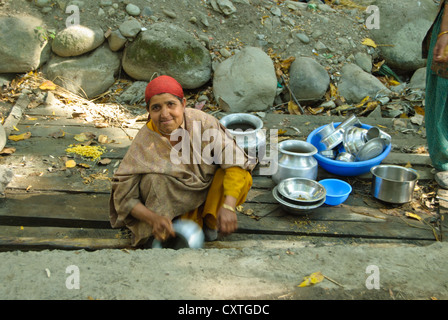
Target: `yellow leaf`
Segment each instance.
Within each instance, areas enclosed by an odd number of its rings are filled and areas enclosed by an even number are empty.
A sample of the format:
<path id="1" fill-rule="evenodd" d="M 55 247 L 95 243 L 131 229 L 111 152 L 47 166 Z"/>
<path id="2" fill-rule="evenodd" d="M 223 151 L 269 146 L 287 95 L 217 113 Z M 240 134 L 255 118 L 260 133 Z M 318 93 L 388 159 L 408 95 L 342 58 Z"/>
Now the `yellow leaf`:
<path id="1" fill-rule="evenodd" d="M 415 106 L 414 109 L 416 113 L 424 116 L 425 114 L 425 109 L 423 107 L 419 106 Z"/>
<path id="2" fill-rule="evenodd" d="M 80 142 L 84 142 L 84 141 L 88 140 L 88 139 L 84 133 L 80 133 L 82 134 L 78 134 L 74 136 L 74 139 Z"/>
<path id="3" fill-rule="evenodd" d="M 28 139 L 31 137 L 31 132 L 26 132 L 28 133 L 24 133 L 19 135 L 11 135 L 7 138 L 10 140 L 15 141 L 19 141 L 23 140 Z"/>
<path id="4" fill-rule="evenodd" d="M 68 168 L 74 168 L 76 166 L 76 162 L 73 160 L 68 160 L 67 162 L 66 160 L 65 166 Z"/>
<path id="5" fill-rule="evenodd" d="M 290 57 L 282 61 L 280 65 L 283 70 L 288 70 L 290 67 L 292 63 L 293 62 L 295 61 L 295 57 L 293 56 Z"/>
<path id="6" fill-rule="evenodd" d="M 99 135 L 98 140 L 99 143 L 104 144 L 108 142 L 108 137 L 105 135 Z"/>
<path id="7" fill-rule="evenodd" d="M 279 129 L 278 131 L 278 135 L 282 135 L 286 133 L 288 131 L 284 129 Z"/>
<path id="8" fill-rule="evenodd" d="M 330 83 L 330 94 L 332 98 L 334 98 L 338 96 L 338 90 L 336 86 L 332 83 Z"/>
<path id="9" fill-rule="evenodd" d="M 366 96 L 360 103 L 356 105 L 356 107 L 360 107 L 364 105 L 370 98 L 369 96 Z"/>
<path id="10" fill-rule="evenodd" d="M 313 285 L 319 283 L 324 280 L 324 278 L 323 274 L 319 271 L 317 272 L 311 274 L 311 275 L 304 277 L 303 281 L 297 286 L 300 287 L 305 287 Z"/>
<path id="11" fill-rule="evenodd" d="M 364 40 L 363 38 L 362 44 L 368 46 L 375 48 L 377 47 L 376 43 L 371 39 L 369 38 L 365 38 Z"/>
<path id="12" fill-rule="evenodd" d="M 416 219 L 416 220 L 420 221 L 423 219 L 418 215 L 410 212 L 406 212 L 405 215 L 410 218 Z"/>
<path id="13" fill-rule="evenodd" d="M 13 129 L 16 131 L 21 131 L 15 126 L 13 126 Z"/>
<path id="14" fill-rule="evenodd" d="M 308 107 L 307 109 L 311 114 L 315 115 L 323 112 L 324 111 L 324 107 L 315 107 L 317 108 Z"/>
<path id="15" fill-rule="evenodd" d="M 39 87 L 39 89 L 44 90 L 54 90 L 56 89 L 56 85 L 51 81 L 49 80 L 47 80 L 43 82 Z"/>
<path id="16" fill-rule="evenodd" d="M 388 82 L 389 85 L 392 86 L 396 86 L 400 85 L 400 82 L 397 81 L 393 79 L 389 79 Z"/>
<path id="17" fill-rule="evenodd" d="M 297 105 L 298 104 L 296 104 L 291 100 L 290 102 L 289 100 L 288 106 L 288 110 L 291 115 L 299 115 L 301 114 Z"/>

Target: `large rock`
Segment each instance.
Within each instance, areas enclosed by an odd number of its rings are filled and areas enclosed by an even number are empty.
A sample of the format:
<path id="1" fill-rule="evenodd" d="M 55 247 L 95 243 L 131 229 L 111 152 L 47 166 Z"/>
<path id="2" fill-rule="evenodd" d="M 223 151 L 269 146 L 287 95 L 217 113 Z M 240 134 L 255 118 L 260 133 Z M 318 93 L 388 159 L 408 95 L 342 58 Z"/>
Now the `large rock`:
<path id="1" fill-rule="evenodd" d="M 198 41 L 191 35 L 184 30 L 172 24 L 162 22 L 151 25 L 146 31 L 141 32 L 131 44 L 125 49 L 123 57 L 123 68 L 128 75 L 137 80 L 142 80 L 149 81 L 157 73 L 160 75 L 168 75 L 176 78 L 185 89 L 192 89 L 200 87 L 210 80 L 211 76 L 211 59 L 209 51 Z"/>
<path id="2" fill-rule="evenodd" d="M 48 60 L 50 56 L 50 47 L 47 41 L 48 36 L 45 36 L 46 28 L 41 20 L 30 16 L 0 16 L 0 73 L 25 73 L 36 69 Z"/>
<path id="3" fill-rule="evenodd" d="M 50 60 L 45 70 L 46 77 L 70 91 L 86 98 L 92 98 L 107 91 L 115 81 L 115 76 L 119 69 L 120 65 L 119 55 L 111 51 L 107 45 L 104 45 L 91 53 L 78 57 L 68 59 L 63 57 L 55 56 Z"/>
<path id="4" fill-rule="evenodd" d="M 354 64 L 346 64 L 341 71 L 341 80 L 338 87 L 339 93 L 341 96 L 345 98 L 348 103 L 357 103 L 364 99 L 366 96 L 375 97 L 379 93 L 386 95 L 391 94 L 391 91 L 380 82 L 377 78 L 361 69 L 360 67 Z"/>
<path id="5" fill-rule="evenodd" d="M 321 99 L 325 94 L 330 83 L 330 78 L 325 68 L 312 58 L 306 57 L 299 57 L 291 64 L 290 71 L 290 80 L 289 85 L 291 90 L 299 101 L 316 101 Z"/>
<path id="6" fill-rule="evenodd" d="M 272 105 L 276 95 L 277 84 L 277 80 L 273 63 L 269 56 L 260 49 L 253 47 L 246 47 L 236 54 L 219 64 L 216 69 L 213 80 L 213 89 L 215 98 L 223 110 L 227 112 L 238 112 L 265 111 Z"/>
<path id="7" fill-rule="evenodd" d="M 437 11 L 437 7 L 433 0 L 421 0 L 417 1 L 405 0 L 376 0 L 374 4 L 379 7 L 380 19 L 380 29 L 372 29 L 370 33 L 373 40 L 378 44 L 393 45 L 380 47 L 381 54 L 381 58 L 385 60 L 387 65 L 393 69 L 409 72 L 425 66 L 426 62 L 421 56 L 421 44 L 427 31 L 430 27 L 435 17 Z"/>
<path id="8" fill-rule="evenodd" d="M 74 25 L 60 31 L 53 40 L 52 47 L 53 52 L 62 57 L 67 57 L 78 56 L 89 52 L 99 47 L 105 40 L 103 29 L 96 27 L 90 27 L 79 25 Z"/>
<path id="9" fill-rule="evenodd" d="M 426 66 L 415 71 L 413 75 L 410 80 L 409 84 L 409 88 L 414 89 L 418 89 L 425 90 L 426 88 L 426 71 L 427 73 Z"/>

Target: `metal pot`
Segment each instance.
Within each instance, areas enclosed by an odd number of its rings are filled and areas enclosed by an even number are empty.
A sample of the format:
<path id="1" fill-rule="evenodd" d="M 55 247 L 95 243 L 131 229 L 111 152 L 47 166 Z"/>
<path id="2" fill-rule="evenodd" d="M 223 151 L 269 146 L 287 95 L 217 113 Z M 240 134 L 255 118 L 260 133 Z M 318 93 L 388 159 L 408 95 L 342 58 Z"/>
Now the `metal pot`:
<path id="1" fill-rule="evenodd" d="M 344 136 L 343 145 L 346 151 L 350 153 L 355 155 L 365 144 L 367 140 L 366 137 L 367 129 L 360 128 L 358 127 L 352 126 L 345 131 Z"/>
<path id="2" fill-rule="evenodd" d="M 271 176 L 273 180 L 276 184 L 285 179 L 294 177 L 315 180 L 317 176 L 318 168 L 317 160 L 313 157 L 317 152 L 317 148 L 313 145 L 307 142 L 298 140 L 286 140 L 279 143 L 278 148 L 278 159 L 273 160 L 277 162 L 277 172 Z"/>
<path id="3" fill-rule="evenodd" d="M 197 223 L 191 220 L 176 220 L 173 224 L 173 228 L 175 232 L 175 237 L 167 239 L 166 241 L 162 242 L 158 240 L 154 239 L 152 243 L 152 248 L 165 248 L 176 249 L 189 248 L 198 249 L 203 247 L 204 239 L 204 234 L 202 230 Z"/>
<path id="4" fill-rule="evenodd" d="M 325 145 L 326 150 L 330 150 L 334 148 L 343 142 L 344 132 L 344 130 L 342 129 L 337 129 L 331 133 L 321 140 L 321 143 Z"/>
<path id="5" fill-rule="evenodd" d="M 354 162 L 355 160 L 355 156 L 350 153 L 346 152 L 342 152 L 337 155 L 336 160 L 346 162 Z"/>
<path id="6" fill-rule="evenodd" d="M 255 152 L 262 148 L 266 146 L 266 138 L 265 134 L 262 129 L 263 127 L 263 122 L 260 118 L 256 116 L 251 114 L 239 113 L 235 113 L 224 116 L 219 121 L 229 132 L 235 139 L 237 144 L 247 153 L 254 154 L 249 151 Z"/>
<path id="7" fill-rule="evenodd" d="M 372 181 L 371 192 L 374 197 L 385 202 L 397 204 L 401 204 L 412 201 L 413 196 L 413 192 L 417 181 L 419 177 L 418 173 L 412 169 L 394 165 L 378 165 L 371 168 L 370 172 L 372 173 Z"/>

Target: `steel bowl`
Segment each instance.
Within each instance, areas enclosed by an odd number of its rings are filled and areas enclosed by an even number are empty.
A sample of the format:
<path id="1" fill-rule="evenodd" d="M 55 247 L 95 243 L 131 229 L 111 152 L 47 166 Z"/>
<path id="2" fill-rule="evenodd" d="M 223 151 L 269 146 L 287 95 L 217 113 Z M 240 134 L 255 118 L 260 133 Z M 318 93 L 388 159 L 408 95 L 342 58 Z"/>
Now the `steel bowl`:
<path id="1" fill-rule="evenodd" d="M 410 202 L 413 197 L 413 192 L 417 181 L 419 177 L 418 173 L 413 169 L 395 165 L 378 165 L 371 168 L 372 178 L 371 192 L 374 197 L 382 201 L 390 203 L 399 204 Z"/>
<path id="2" fill-rule="evenodd" d="M 378 156 L 383 152 L 386 147 L 386 144 L 384 140 L 380 138 L 375 138 L 373 139 L 368 141 L 356 154 L 356 160 L 361 161 L 369 160 Z"/>
<path id="3" fill-rule="evenodd" d="M 154 239 L 152 244 L 152 248 L 165 248 L 176 249 L 189 248 L 198 249 L 203 247 L 204 239 L 204 234 L 202 230 L 196 222 L 189 220 L 176 220 L 173 224 L 173 228 L 175 232 L 175 237 L 170 238 L 162 242 L 156 239 Z"/>
<path id="4" fill-rule="evenodd" d="M 290 202 L 283 198 L 282 197 L 278 192 L 278 186 L 275 186 L 272 192 L 274 197 L 274 198 L 281 206 L 286 212 L 296 215 L 300 215 L 307 214 L 309 211 L 317 208 L 324 204 L 325 200 L 325 198 L 324 198 L 315 204 L 309 205 L 298 205 Z"/>
<path id="5" fill-rule="evenodd" d="M 278 193 L 283 196 L 285 200 L 289 200 L 293 203 L 300 205 L 307 205 L 316 204 L 323 199 L 326 195 L 326 191 L 324 187 L 319 183 L 315 181 L 310 179 L 300 178 L 290 178 L 281 181 L 278 185 Z"/>

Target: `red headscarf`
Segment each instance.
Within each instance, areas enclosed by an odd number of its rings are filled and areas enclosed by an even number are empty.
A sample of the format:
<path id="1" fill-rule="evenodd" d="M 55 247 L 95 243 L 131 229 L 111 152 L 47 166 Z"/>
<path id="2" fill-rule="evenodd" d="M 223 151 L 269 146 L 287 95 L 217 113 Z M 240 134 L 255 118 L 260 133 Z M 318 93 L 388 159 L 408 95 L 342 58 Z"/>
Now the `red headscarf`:
<path id="1" fill-rule="evenodd" d="M 169 93 L 174 95 L 182 99 L 184 95 L 182 87 L 175 79 L 169 76 L 163 75 L 156 78 L 149 83 L 146 88 L 145 93 L 145 100 L 148 105 L 151 98 L 155 95 L 165 93 Z"/>

